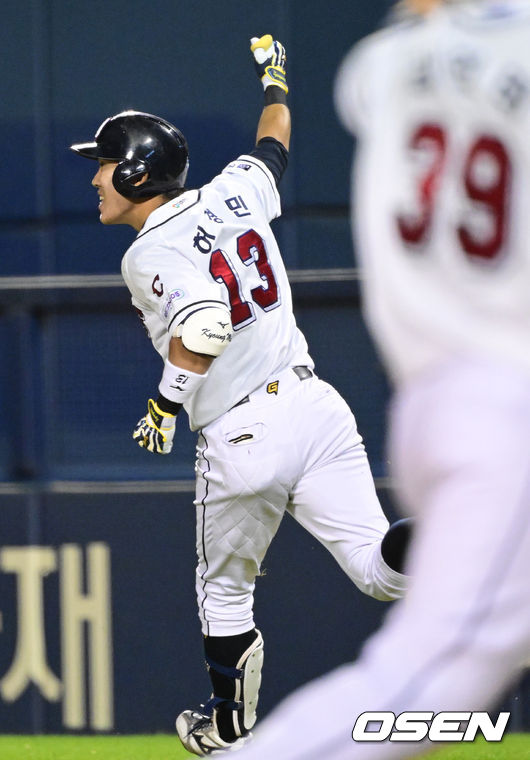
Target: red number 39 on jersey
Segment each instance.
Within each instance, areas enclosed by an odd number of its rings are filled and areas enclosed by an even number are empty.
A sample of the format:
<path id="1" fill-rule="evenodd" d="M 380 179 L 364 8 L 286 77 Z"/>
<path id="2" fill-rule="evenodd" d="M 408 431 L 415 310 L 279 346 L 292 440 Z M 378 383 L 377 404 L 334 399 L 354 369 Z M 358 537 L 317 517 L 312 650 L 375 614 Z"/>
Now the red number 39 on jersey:
<path id="1" fill-rule="evenodd" d="M 461 187 L 466 207 L 460 223 L 455 224 L 454 233 L 463 253 L 472 259 L 493 260 L 499 256 L 505 243 L 508 225 L 511 178 L 511 163 L 507 150 L 499 139 L 491 135 L 483 134 L 477 136 L 467 148 L 461 168 Z M 413 249 L 419 250 L 428 242 L 436 216 L 437 199 L 443 182 L 444 171 L 451 146 L 449 133 L 439 124 L 423 123 L 413 131 L 408 146 L 411 158 L 422 154 L 421 170 L 416 179 L 416 207 L 409 212 L 399 213 L 396 218 L 397 228 L 403 241 Z"/>

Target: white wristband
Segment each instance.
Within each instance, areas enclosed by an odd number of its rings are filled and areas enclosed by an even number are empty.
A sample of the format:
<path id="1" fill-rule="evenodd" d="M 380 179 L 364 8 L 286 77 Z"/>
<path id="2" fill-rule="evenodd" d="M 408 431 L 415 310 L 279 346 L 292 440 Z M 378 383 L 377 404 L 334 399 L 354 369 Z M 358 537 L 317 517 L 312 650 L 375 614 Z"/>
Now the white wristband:
<path id="1" fill-rule="evenodd" d="M 202 374 L 198 374 L 186 369 L 174 365 L 167 359 L 159 386 L 159 392 L 167 399 L 173 402 L 183 404 L 189 399 L 206 378 L 208 373 Z"/>

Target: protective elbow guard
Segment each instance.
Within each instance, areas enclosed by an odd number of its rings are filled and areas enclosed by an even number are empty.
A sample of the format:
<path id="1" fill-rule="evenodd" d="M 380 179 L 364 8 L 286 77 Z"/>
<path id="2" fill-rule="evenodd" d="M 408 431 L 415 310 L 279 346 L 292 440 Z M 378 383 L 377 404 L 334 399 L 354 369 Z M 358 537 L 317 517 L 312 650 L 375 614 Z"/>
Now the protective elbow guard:
<path id="1" fill-rule="evenodd" d="M 218 356 L 224 351 L 231 341 L 233 332 L 230 311 L 226 308 L 216 306 L 200 309 L 189 316 L 182 324 L 178 325 L 174 334 L 181 339 L 183 344 L 189 351 L 214 357 Z"/>

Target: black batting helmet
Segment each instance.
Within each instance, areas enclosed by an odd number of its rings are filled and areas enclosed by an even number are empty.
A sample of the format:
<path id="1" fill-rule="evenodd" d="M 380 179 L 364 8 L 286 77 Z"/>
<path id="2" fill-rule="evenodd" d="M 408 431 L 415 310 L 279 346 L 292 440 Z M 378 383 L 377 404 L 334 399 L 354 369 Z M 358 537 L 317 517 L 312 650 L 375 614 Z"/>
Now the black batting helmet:
<path id="1" fill-rule="evenodd" d="M 113 173 L 112 181 L 115 188 L 121 195 L 131 199 L 149 198 L 161 194 L 169 193 L 184 186 L 189 164 L 187 140 L 178 129 L 162 118 L 143 112 L 128 110 L 106 119 L 97 130 L 94 142 L 70 145 L 72 150 L 82 156 L 93 159 L 101 159 L 119 162 Z M 134 185 L 146 172 L 149 178 L 140 185 Z"/>

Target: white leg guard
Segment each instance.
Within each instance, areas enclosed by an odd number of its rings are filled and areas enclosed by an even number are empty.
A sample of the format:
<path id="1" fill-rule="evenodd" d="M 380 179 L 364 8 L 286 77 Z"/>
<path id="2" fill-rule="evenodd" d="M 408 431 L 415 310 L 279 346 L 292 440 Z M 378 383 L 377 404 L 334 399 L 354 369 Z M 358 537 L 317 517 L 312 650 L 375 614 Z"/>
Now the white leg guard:
<path id="1" fill-rule="evenodd" d="M 256 714 L 264 655 L 264 648 L 263 639 L 260 632 L 256 630 L 257 636 L 255 640 L 243 654 L 238 662 L 236 667 L 242 671 L 242 677 L 236 681 L 236 691 L 235 700 L 243 703 L 243 725 L 246 730 L 251 729 L 256 721 Z M 237 734 L 241 736 L 241 730 L 238 724 L 237 712 L 234 712 L 234 727 Z"/>
<path id="2" fill-rule="evenodd" d="M 244 736 L 255 723 L 257 718 L 256 714 L 263 662 L 263 638 L 258 630 L 254 629 L 255 637 L 240 657 L 235 666 L 227 667 L 217 662 L 207 655 L 206 660 L 214 688 L 214 693 L 206 706 L 213 714 L 214 725 L 219 727 L 223 739 L 232 734 L 236 738 Z M 221 688 L 219 685 L 219 679 L 225 679 Z M 228 730 L 227 720 L 231 723 Z M 221 722 L 225 725 L 222 729 Z"/>

